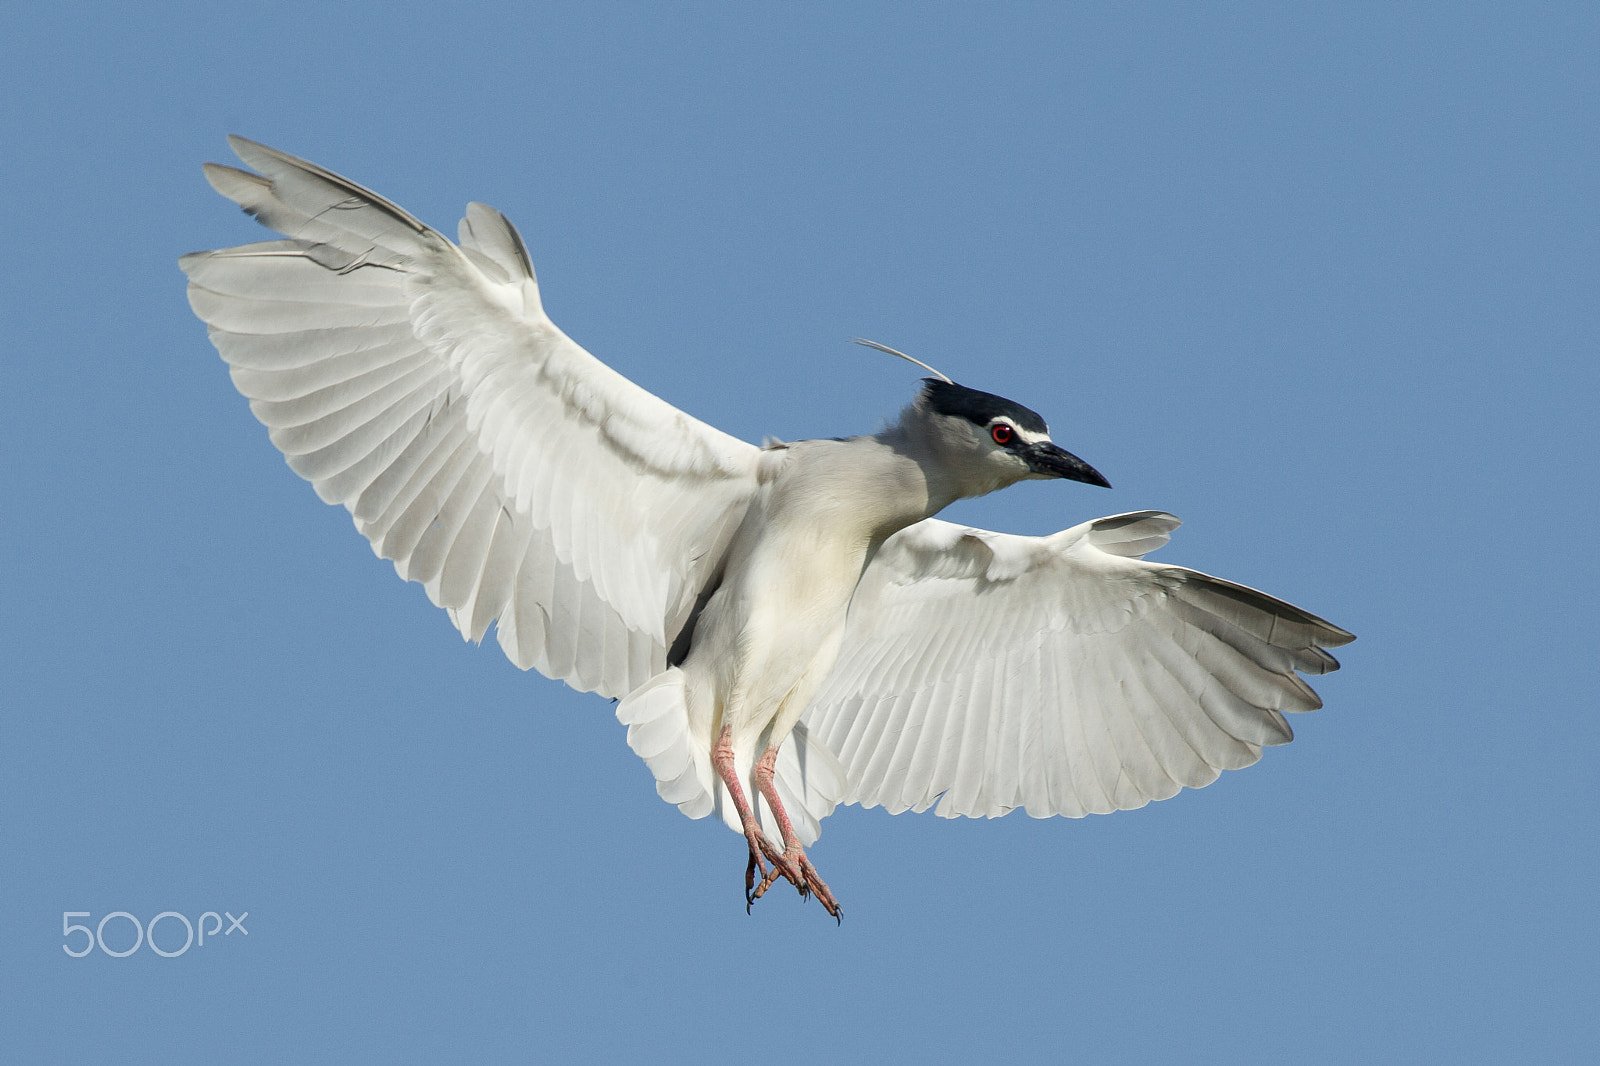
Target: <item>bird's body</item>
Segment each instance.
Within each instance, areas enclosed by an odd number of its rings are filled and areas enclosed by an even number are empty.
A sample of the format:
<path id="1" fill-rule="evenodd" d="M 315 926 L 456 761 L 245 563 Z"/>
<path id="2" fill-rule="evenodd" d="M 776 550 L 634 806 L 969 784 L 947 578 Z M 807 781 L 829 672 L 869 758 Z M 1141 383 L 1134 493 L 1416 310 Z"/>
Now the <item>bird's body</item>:
<path id="1" fill-rule="evenodd" d="M 826 477 L 841 449 L 832 441 L 807 441 L 763 456 L 761 487 L 729 549 L 726 578 L 707 603 L 683 667 L 697 714 L 694 725 L 705 725 L 713 737 L 727 724 L 740 758 L 767 728 L 785 737 L 807 705 L 808 699 L 837 656 L 850 598 L 871 550 L 888 535 L 924 516 L 910 507 L 890 521 L 866 520 L 853 498 L 860 482 L 842 496 L 823 495 L 811 490 L 818 479 Z M 698 716 L 703 707 L 711 712 L 709 719 Z"/>
<path id="2" fill-rule="evenodd" d="M 1187 570 L 1142 561 L 1178 523 L 1160 512 L 1133 512 L 1032 539 L 949 525 L 930 518 L 949 503 L 1035 477 L 1107 484 L 1090 466 L 1054 445 L 1039 415 L 1006 399 L 931 377 L 895 424 L 872 436 L 749 446 L 690 418 L 603 366 L 549 322 L 521 239 L 498 211 L 471 204 L 457 245 L 369 191 L 301 160 L 236 137 L 234 149 L 261 174 L 208 165 L 212 185 L 290 239 L 184 257 L 191 301 L 276 444 L 326 501 L 344 503 L 377 552 L 426 589 L 470 640 L 493 625 L 513 662 L 621 700 L 617 713 L 663 797 L 694 818 L 717 812 L 748 840 L 747 900 L 783 876 L 838 916 L 838 906 L 803 851 L 841 801 L 964 815 L 1089 813 L 1128 808 L 1205 783 L 1291 737 L 1281 713 L 1320 705 L 1297 673 L 1337 668 L 1324 649 L 1354 639 L 1339 628 L 1262 593 Z"/>
<path id="3" fill-rule="evenodd" d="M 729 551 L 726 580 L 709 601 L 684 668 L 694 691 L 714 692 L 713 706 L 723 707 L 737 749 L 770 727 L 779 738 L 788 734 L 836 659 L 851 597 L 872 554 L 889 536 L 939 510 L 946 501 L 931 497 L 917 462 L 879 436 L 848 441 L 810 440 L 770 449 L 762 456 L 761 487 Z"/>

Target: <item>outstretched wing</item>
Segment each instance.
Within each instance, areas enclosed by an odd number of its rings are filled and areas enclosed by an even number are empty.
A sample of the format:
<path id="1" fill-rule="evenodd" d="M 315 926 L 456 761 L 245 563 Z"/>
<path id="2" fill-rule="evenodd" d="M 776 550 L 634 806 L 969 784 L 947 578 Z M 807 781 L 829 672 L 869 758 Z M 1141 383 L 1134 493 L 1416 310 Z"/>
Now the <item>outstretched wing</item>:
<path id="1" fill-rule="evenodd" d="M 1354 640 L 1350 633 L 1265 594 L 1190 570 L 1144 562 L 1141 556 L 1165 544 L 1179 520 L 1158 511 L 1102 518 L 1041 539 L 1001 534 L 929 519 L 891 536 L 869 566 L 854 596 L 839 663 L 804 717 L 813 734 L 839 756 L 851 783 L 844 802 L 922 812 L 938 800 L 938 814 L 997 817 L 1019 807 L 1036 817 L 1101 813 L 1142 806 L 1256 761 L 1263 747 L 1288 742 L 1293 735 L 1281 712 L 1314 710 L 1321 700 L 1295 673 L 1322 674 L 1339 666 L 1325 650 Z"/>
<path id="2" fill-rule="evenodd" d="M 359 530 L 405 579 L 419 581 L 468 639 L 481 640 L 492 621 L 509 659 L 584 690 L 619 697 L 664 668 L 668 649 L 721 560 L 754 491 L 758 449 L 701 423 L 628 381 L 574 343 L 547 319 L 522 239 L 502 214 L 472 203 L 459 229 L 460 246 L 368 190 L 302 160 L 238 137 L 229 140 L 241 159 L 260 173 L 208 164 L 212 187 L 288 238 L 183 257 L 190 301 L 272 441 L 326 502 L 347 506 Z"/>

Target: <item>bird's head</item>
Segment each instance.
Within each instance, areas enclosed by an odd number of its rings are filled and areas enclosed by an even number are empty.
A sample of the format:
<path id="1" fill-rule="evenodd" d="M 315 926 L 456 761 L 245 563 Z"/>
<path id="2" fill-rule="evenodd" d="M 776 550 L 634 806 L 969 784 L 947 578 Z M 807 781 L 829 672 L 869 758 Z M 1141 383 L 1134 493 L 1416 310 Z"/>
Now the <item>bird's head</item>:
<path id="1" fill-rule="evenodd" d="M 940 379 L 926 377 L 922 391 L 913 406 L 937 441 L 943 461 L 956 468 L 950 472 L 977 491 L 963 491 L 963 495 L 979 495 L 1025 479 L 1067 479 L 1110 488 L 1109 483 L 1096 469 L 1051 441 L 1047 424 L 1036 412 L 1011 400 Z"/>

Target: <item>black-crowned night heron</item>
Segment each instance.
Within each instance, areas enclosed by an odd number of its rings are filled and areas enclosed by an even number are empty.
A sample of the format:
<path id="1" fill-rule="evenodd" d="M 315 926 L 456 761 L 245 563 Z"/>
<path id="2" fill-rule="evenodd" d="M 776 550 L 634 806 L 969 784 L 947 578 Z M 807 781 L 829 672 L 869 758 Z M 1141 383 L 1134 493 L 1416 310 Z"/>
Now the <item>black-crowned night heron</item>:
<path id="1" fill-rule="evenodd" d="M 185 256 L 190 301 L 275 444 L 325 502 L 344 504 L 362 534 L 476 642 L 496 623 L 499 644 L 515 664 L 621 701 L 616 712 L 663 797 L 694 819 L 714 813 L 747 838 L 746 905 L 782 876 L 837 917 L 840 907 L 804 852 L 838 803 L 991 818 L 1021 807 L 1035 817 L 1129 810 L 1206 783 L 1293 736 L 1282 712 L 1313 710 L 1321 701 L 1297 674 L 1337 669 L 1327 651 L 1353 635 L 1268 595 L 1190 570 L 1143 561 L 1179 522 L 1151 510 L 1095 520 L 1043 538 L 954 526 L 930 517 L 958 498 L 983 495 L 1029 477 L 1107 484 L 1094 469 L 1051 442 L 1044 420 L 1022 405 L 933 376 L 893 425 L 872 436 L 751 446 L 687 416 L 595 360 L 547 319 L 524 243 L 502 214 L 474 202 L 459 227 L 459 246 L 374 193 L 302 160 L 237 137 L 232 147 L 257 173 L 208 164 L 210 184 L 287 239 Z"/>

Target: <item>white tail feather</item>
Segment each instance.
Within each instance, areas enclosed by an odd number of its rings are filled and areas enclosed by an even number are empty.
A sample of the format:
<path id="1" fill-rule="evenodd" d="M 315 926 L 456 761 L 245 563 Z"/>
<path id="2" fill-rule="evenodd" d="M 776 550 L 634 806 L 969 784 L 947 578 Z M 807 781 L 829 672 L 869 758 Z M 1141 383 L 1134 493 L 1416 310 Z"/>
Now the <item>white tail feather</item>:
<path id="1" fill-rule="evenodd" d="M 744 832 L 728 791 L 715 774 L 710 759 L 710 737 L 696 737 L 691 727 L 683 672 L 672 667 L 637 688 L 618 704 L 616 716 L 628 728 L 627 741 L 656 777 L 658 794 L 690 818 L 699 819 L 715 812 L 734 832 Z M 779 748 L 774 784 L 800 842 L 807 847 L 820 837 L 820 820 L 830 814 L 847 790 L 846 776 L 839 760 L 800 723 Z M 757 745 L 735 752 L 735 768 L 750 797 L 762 832 L 776 843 L 782 842 L 777 822 L 765 799 L 756 794 L 752 774 L 759 751 Z"/>

